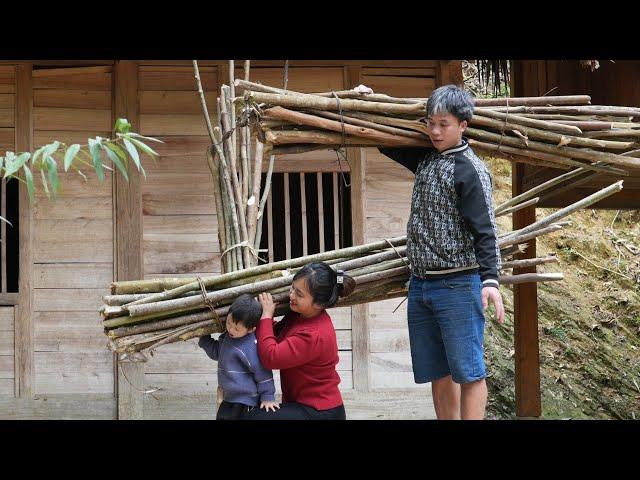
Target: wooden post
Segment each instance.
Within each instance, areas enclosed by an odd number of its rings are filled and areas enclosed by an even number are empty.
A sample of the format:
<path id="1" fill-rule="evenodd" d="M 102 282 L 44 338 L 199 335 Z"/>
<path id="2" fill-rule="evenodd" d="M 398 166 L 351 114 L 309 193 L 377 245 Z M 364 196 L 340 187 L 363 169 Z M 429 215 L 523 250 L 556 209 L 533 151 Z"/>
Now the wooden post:
<path id="1" fill-rule="evenodd" d="M 143 279 L 143 234 L 141 174 L 130 161 L 129 183 L 119 174 L 113 172 L 114 204 L 114 277 L 116 281 Z M 144 363 L 137 362 L 119 361 L 116 356 L 116 383 L 118 410 L 118 419 L 143 419 L 144 383 Z M 133 61 L 115 61 L 113 73 L 113 120 L 120 118 L 127 118 L 135 132 L 139 130 L 138 93 L 138 65 Z"/>
<path id="2" fill-rule="evenodd" d="M 458 60 L 449 60 L 445 61 L 440 61 L 437 77 L 437 87 L 449 84 L 454 84 L 459 86 L 463 85 L 462 62 Z"/>
<path id="3" fill-rule="evenodd" d="M 33 232 L 33 212 L 30 203 L 27 189 L 25 183 L 19 182 L 19 287 L 18 303 L 15 316 L 15 368 L 16 388 L 15 395 L 24 398 L 32 397 L 34 390 L 33 382 L 34 364 L 33 353 L 34 347 L 34 332 L 32 320 L 33 293 L 31 284 L 33 261 L 32 238 Z M 33 108 L 32 63 L 22 63 L 16 66 L 15 130 L 15 152 L 33 151 Z"/>
<path id="4" fill-rule="evenodd" d="M 370 379 L 369 356 L 370 335 L 369 320 L 369 308 L 367 304 L 352 306 L 352 323 L 353 387 L 358 392 L 369 392 L 371 383 Z M 365 184 L 366 172 L 366 165 L 362 148 L 347 148 L 347 159 L 350 166 L 352 233 L 353 245 L 365 244 L 366 220 L 365 198 L 366 194 Z M 352 88 L 360 83 L 361 68 L 357 66 L 346 66 L 344 70 L 344 78 L 345 88 Z"/>
<path id="5" fill-rule="evenodd" d="M 515 376 L 515 386 L 516 416 L 521 417 L 539 417 L 541 412 L 540 376 L 537 300 L 537 283 L 526 283 L 513 286 L 514 296 Z M 513 213 L 513 230 L 520 229 L 535 222 L 535 205 Z M 513 165 L 512 181 L 513 189 L 513 196 L 523 193 L 523 187 L 524 165 L 518 163 Z M 529 241 L 526 251 L 517 258 L 519 259 L 532 258 L 536 257 L 536 239 Z M 512 274 L 535 273 L 536 266 L 526 268 L 514 269 Z"/>

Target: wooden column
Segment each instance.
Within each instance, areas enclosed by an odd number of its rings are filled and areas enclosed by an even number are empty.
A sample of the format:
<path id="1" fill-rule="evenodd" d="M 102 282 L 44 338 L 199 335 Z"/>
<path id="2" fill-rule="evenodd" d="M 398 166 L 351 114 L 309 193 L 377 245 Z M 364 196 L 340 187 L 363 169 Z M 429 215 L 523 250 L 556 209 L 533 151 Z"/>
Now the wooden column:
<path id="1" fill-rule="evenodd" d="M 114 276 L 117 281 L 143 279 L 143 237 L 141 175 L 131 160 L 128 171 L 129 179 L 128 183 L 119 173 L 113 172 L 114 204 Z M 144 363 L 116 360 L 116 387 L 119 419 L 143 419 Z M 135 61 L 115 61 L 113 73 L 113 122 L 118 118 L 126 118 L 132 125 L 132 131 L 139 131 L 138 92 L 138 67 Z"/>
<path id="2" fill-rule="evenodd" d="M 462 61 L 456 60 L 439 61 L 439 65 L 437 77 L 437 87 L 450 84 L 454 84 L 459 86 L 463 86 Z"/>
<path id="3" fill-rule="evenodd" d="M 366 392 L 370 390 L 369 346 L 370 342 L 369 309 L 367 304 L 352 306 L 352 344 L 353 366 L 353 385 L 355 390 L 359 392 Z M 362 148 L 347 148 L 347 159 L 350 166 L 352 231 L 353 245 L 365 244 L 366 220 L 365 195 L 365 160 Z M 345 71 L 345 89 L 352 88 L 360 84 L 361 66 L 346 66 Z"/>
<path id="4" fill-rule="evenodd" d="M 30 204 L 27 188 L 24 183 L 20 181 L 19 188 L 19 287 L 18 303 L 15 315 L 15 334 L 14 338 L 15 352 L 15 369 L 16 387 L 15 396 L 29 398 L 34 394 L 34 361 L 33 357 L 34 343 L 34 332 L 32 320 L 32 308 L 33 302 L 32 279 L 33 253 L 32 246 L 33 224 L 33 211 Z M 32 63 L 21 63 L 16 68 L 15 125 L 15 152 L 33 151 L 33 100 L 32 77 Z"/>
<path id="5" fill-rule="evenodd" d="M 514 284 L 514 314 L 515 358 L 515 387 L 516 415 L 520 417 L 540 417 L 541 411 L 540 376 L 537 297 L 537 283 Z M 536 219 L 535 207 L 529 207 L 513 213 L 513 230 L 519 229 L 534 223 Z M 514 164 L 512 176 L 513 196 L 523 193 L 524 164 Z M 525 252 L 517 257 L 521 259 L 536 257 L 536 242 L 534 238 L 529 242 Z M 514 269 L 513 274 L 535 273 L 536 267 Z"/>

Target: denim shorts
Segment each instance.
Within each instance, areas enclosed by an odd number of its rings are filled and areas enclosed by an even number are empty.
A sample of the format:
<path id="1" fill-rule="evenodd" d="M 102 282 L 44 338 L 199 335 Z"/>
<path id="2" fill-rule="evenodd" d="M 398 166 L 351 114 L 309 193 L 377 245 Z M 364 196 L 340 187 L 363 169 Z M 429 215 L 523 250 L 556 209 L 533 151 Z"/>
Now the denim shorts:
<path id="1" fill-rule="evenodd" d="M 408 298 L 408 326 L 414 378 L 416 383 L 426 383 L 451 375 L 454 382 L 461 384 L 473 382 L 487 377 L 483 355 L 484 326 L 485 322 L 481 297 L 482 285 L 478 272 L 437 279 L 424 280 L 414 276 L 411 277 Z"/>

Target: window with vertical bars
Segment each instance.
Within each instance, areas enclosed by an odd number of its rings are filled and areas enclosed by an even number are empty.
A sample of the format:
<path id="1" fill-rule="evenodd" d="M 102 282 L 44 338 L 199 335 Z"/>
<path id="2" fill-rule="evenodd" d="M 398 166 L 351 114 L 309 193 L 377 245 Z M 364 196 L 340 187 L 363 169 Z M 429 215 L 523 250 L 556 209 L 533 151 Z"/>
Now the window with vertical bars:
<path id="1" fill-rule="evenodd" d="M 1 239 L 0 248 L 1 253 L 0 268 L 0 295 L 8 293 L 18 293 L 19 237 L 18 210 L 18 181 L 14 179 L 7 180 L 3 179 L 0 182 L 0 215 L 12 224 L 0 221 L 0 235 Z"/>
<path id="2" fill-rule="evenodd" d="M 286 172 L 273 174 L 271 189 L 262 220 L 262 233 L 260 249 L 269 249 L 269 253 L 263 252 L 260 256 L 266 261 L 272 262 L 352 246 L 352 238 L 350 184 L 350 177 L 349 173 L 331 172 Z"/>

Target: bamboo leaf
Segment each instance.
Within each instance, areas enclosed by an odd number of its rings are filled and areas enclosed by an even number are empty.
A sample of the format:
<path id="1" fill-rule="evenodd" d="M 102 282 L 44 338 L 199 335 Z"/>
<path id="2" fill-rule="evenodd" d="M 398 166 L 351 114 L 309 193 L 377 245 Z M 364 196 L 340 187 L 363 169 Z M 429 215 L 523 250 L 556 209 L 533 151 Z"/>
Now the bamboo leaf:
<path id="1" fill-rule="evenodd" d="M 4 157 L 0 157 L 0 171 L 3 167 L 4 163 Z"/>
<path id="2" fill-rule="evenodd" d="M 31 163 L 34 164 L 36 164 L 35 163 L 41 154 L 45 149 L 47 145 L 46 145 L 37 149 L 31 159 Z"/>
<path id="3" fill-rule="evenodd" d="M 150 155 L 155 156 L 159 156 L 159 154 L 142 142 L 133 138 L 130 138 L 130 141 L 140 148 L 142 151 Z"/>
<path id="4" fill-rule="evenodd" d="M 12 176 L 23 167 L 30 156 L 30 153 L 26 152 L 21 154 L 16 157 L 12 152 L 7 152 L 7 155 L 5 159 L 5 168 L 4 179 Z"/>
<path id="5" fill-rule="evenodd" d="M 60 145 L 60 142 L 56 141 L 54 141 L 54 142 L 45 146 L 43 151 L 42 154 L 42 160 L 43 162 L 47 162 L 47 158 L 55 152 L 57 151 Z"/>
<path id="6" fill-rule="evenodd" d="M 0 217 L 0 221 L 4 221 L 5 222 L 11 226 L 13 227 L 13 225 L 8 220 L 1 216 Z"/>
<path id="7" fill-rule="evenodd" d="M 25 178 L 27 186 L 28 194 L 31 202 L 34 198 L 34 184 L 33 175 L 31 171 L 26 164 L 23 167 L 25 174 Z"/>
<path id="8" fill-rule="evenodd" d="M 142 139 L 156 142 L 161 143 L 166 143 L 161 140 L 151 137 L 144 136 L 137 133 L 135 133 L 131 132 L 126 135 L 129 137 L 134 137 Z"/>
<path id="9" fill-rule="evenodd" d="M 53 157 L 50 156 L 46 158 L 49 165 L 48 172 L 48 176 L 52 191 L 54 195 L 57 191 L 59 186 L 57 168 L 57 163 Z"/>
<path id="10" fill-rule="evenodd" d="M 42 183 L 43 183 L 44 189 L 47 194 L 47 196 L 50 196 L 49 190 L 46 179 L 45 175 L 44 170 L 41 169 L 40 171 Z"/>
<path id="11" fill-rule="evenodd" d="M 112 143 L 108 142 L 110 143 L 103 144 L 105 145 L 115 153 L 117 154 L 119 158 L 123 161 L 125 165 L 128 165 L 128 158 L 126 153 L 118 144 Z"/>
<path id="12" fill-rule="evenodd" d="M 64 168 L 65 172 L 67 172 L 69 167 L 71 164 L 76 155 L 80 149 L 80 145 L 78 144 L 73 144 L 66 150 L 64 160 Z"/>
<path id="13" fill-rule="evenodd" d="M 139 170 L 141 168 L 139 156 L 137 151 L 135 147 L 127 138 L 123 138 L 124 143 L 127 150 L 134 161 L 135 165 Z"/>
<path id="14" fill-rule="evenodd" d="M 91 153 L 93 164 L 97 175 L 100 182 L 104 181 L 105 175 L 103 166 L 100 157 L 100 145 L 97 140 L 92 139 L 88 139 L 89 145 L 89 149 Z"/>
<path id="15" fill-rule="evenodd" d="M 110 159 L 115 165 L 121 173 L 128 182 L 128 177 L 126 168 L 117 154 L 112 151 L 107 145 L 103 144 L 102 147 L 105 152 Z"/>
<path id="16" fill-rule="evenodd" d="M 125 134 L 129 132 L 131 128 L 131 125 L 126 118 L 120 118 L 116 120 L 115 124 L 115 128 L 114 128 L 116 132 Z"/>

